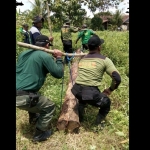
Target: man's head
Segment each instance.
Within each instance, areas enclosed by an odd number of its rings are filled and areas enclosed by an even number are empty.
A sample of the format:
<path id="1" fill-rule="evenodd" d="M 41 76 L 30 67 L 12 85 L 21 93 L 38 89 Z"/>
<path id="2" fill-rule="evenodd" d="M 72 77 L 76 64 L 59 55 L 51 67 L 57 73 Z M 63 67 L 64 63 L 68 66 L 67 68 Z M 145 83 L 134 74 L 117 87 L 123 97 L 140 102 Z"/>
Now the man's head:
<path id="1" fill-rule="evenodd" d="M 41 35 L 37 36 L 35 41 L 36 41 L 35 45 L 38 46 L 42 47 L 49 48 L 49 46 L 52 46 L 48 37 L 44 35 Z"/>
<path id="2" fill-rule="evenodd" d="M 24 30 L 28 31 L 28 26 L 29 28 L 28 24 L 23 24 L 22 26 Z"/>
<path id="3" fill-rule="evenodd" d="M 89 51 L 93 51 L 99 49 L 102 43 L 103 45 L 104 41 L 104 40 L 99 38 L 97 35 L 93 35 L 88 41 L 88 45 Z"/>
<path id="4" fill-rule="evenodd" d="M 35 16 L 33 19 L 33 25 L 36 27 L 40 30 L 41 30 L 44 22 L 44 18 L 43 18 L 39 16 Z"/>

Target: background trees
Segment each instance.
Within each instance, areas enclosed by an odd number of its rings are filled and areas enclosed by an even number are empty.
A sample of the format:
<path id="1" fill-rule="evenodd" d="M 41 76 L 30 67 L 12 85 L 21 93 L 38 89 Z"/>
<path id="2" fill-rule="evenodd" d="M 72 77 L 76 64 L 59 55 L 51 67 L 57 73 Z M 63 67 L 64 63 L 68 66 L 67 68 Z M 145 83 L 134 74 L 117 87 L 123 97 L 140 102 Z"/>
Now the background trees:
<path id="1" fill-rule="evenodd" d="M 76 26 L 81 27 L 81 25 L 85 23 L 94 30 L 103 30 L 102 21 L 99 17 L 99 16 L 106 15 L 113 15 L 108 10 L 113 7 L 117 7 L 123 0 L 37 0 L 31 1 L 33 0 L 28 0 L 32 5 L 32 10 L 28 10 L 24 12 L 17 12 L 24 18 L 23 21 L 27 22 L 31 22 L 32 18 L 36 15 L 40 15 L 41 16 L 45 19 L 44 28 L 49 28 L 50 25 L 53 31 L 59 31 L 66 18 L 70 18 L 72 25 Z M 114 26 L 120 26 L 121 22 L 121 12 L 118 11 L 113 17 L 110 21 L 110 23 Z M 85 6 L 92 12 L 94 16 L 93 18 L 89 18 L 85 9 L 86 8 L 82 6 Z M 48 6 L 50 11 L 50 15 L 48 15 L 47 7 L 46 6 L 46 2 L 48 2 Z M 48 18 L 50 19 L 51 25 L 48 24 Z M 96 15 L 95 12 L 97 10 L 99 11 Z"/>

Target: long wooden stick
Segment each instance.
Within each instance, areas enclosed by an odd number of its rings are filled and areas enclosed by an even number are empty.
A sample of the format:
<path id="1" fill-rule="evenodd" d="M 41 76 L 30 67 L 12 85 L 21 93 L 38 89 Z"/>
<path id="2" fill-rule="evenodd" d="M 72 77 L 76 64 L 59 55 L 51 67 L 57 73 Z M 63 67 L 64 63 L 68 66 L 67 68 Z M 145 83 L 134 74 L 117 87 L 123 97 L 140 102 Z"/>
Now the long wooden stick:
<path id="1" fill-rule="evenodd" d="M 30 48 L 36 50 L 41 50 L 46 52 L 49 53 L 53 54 L 54 50 L 46 49 L 46 48 L 33 45 L 21 42 L 17 42 L 17 46 L 18 45 L 22 47 Z M 75 56 L 73 57 L 84 56 L 88 54 L 86 53 L 82 53 L 78 54 L 74 53 L 63 53 L 62 51 L 62 55 L 65 56 Z"/>

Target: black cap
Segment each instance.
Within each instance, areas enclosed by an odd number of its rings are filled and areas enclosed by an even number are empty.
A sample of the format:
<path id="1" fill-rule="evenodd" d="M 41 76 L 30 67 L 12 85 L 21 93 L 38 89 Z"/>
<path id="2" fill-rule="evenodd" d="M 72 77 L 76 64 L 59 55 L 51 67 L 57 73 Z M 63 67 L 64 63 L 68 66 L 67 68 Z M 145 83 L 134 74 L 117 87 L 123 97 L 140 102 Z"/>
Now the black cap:
<path id="1" fill-rule="evenodd" d="M 36 37 L 35 41 L 38 42 L 42 42 L 49 43 L 50 47 L 51 46 L 53 45 L 51 44 L 49 38 L 47 36 L 43 35 L 40 35 Z"/>
<path id="2" fill-rule="evenodd" d="M 37 23 L 42 21 L 42 24 L 44 22 L 44 18 L 43 18 L 39 16 L 35 16 L 33 19 L 33 23 Z"/>
<path id="3" fill-rule="evenodd" d="M 93 49 L 99 46 L 104 43 L 104 40 L 99 38 L 99 36 L 95 35 L 93 35 L 88 41 L 88 45 L 89 49 Z"/>

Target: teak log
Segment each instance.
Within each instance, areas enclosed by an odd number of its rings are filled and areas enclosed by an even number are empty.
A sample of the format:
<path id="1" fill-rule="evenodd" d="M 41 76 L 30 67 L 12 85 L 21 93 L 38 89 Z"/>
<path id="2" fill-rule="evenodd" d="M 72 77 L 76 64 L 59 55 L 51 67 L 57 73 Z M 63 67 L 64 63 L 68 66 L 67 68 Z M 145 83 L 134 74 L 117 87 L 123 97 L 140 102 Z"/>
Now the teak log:
<path id="1" fill-rule="evenodd" d="M 78 101 L 72 93 L 71 90 L 72 87 L 75 82 L 76 76 L 77 78 L 78 66 L 78 62 L 81 58 L 82 57 L 77 57 L 73 59 L 73 63 L 71 69 L 71 75 L 70 77 L 68 86 L 64 100 L 64 102 L 62 106 L 61 113 L 57 123 L 57 126 L 58 130 L 62 130 L 66 131 L 67 130 L 69 132 L 74 132 L 75 130 L 76 129 L 80 127 L 80 125 L 78 113 Z M 77 53 L 80 53 L 80 50 L 77 50 Z"/>
<path id="2" fill-rule="evenodd" d="M 34 45 L 21 42 L 17 42 L 17 46 L 18 45 L 22 47 L 29 48 L 36 50 L 38 50 L 45 51 L 45 52 L 53 54 L 54 50 L 47 49 L 43 47 L 36 46 Z M 79 54 L 75 53 L 63 53 L 62 51 L 62 55 L 65 56 L 69 56 L 80 57 L 86 55 L 88 54 L 86 53 L 77 53 Z"/>

